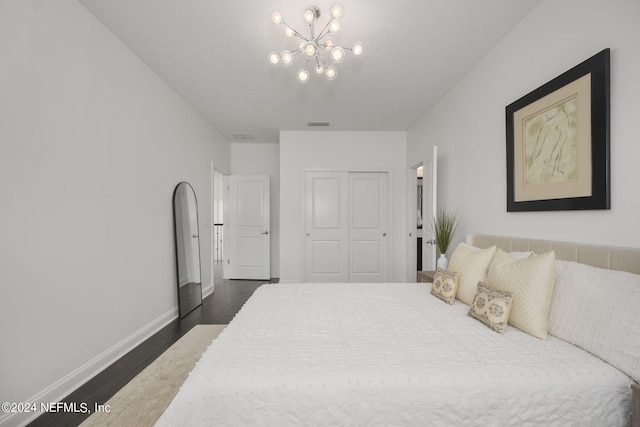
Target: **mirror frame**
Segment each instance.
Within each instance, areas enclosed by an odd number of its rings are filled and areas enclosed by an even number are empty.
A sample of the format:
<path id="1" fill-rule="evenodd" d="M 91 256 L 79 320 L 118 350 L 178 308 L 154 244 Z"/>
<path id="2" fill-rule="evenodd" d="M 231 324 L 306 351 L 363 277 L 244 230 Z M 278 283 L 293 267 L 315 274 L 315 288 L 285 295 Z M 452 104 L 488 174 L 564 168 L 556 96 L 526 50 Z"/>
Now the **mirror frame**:
<path id="1" fill-rule="evenodd" d="M 202 278 L 200 254 L 198 204 L 195 192 L 192 186 L 187 182 L 184 181 L 177 184 L 174 190 L 172 199 L 173 211 L 174 235 L 174 243 L 176 266 L 176 280 L 178 295 L 178 300 L 179 318 L 182 319 L 202 304 Z M 179 245 L 185 245 L 184 241 L 179 242 L 178 235 L 178 216 L 176 213 L 178 191 L 183 187 L 193 195 L 197 235 L 197 256 L 198 274 L 199 282 L 188 289 L 181 285 L 180 254 L 180 249 Z M 186 250 L 183 246 L 182 250 L 183 254 Z M 183 226 L 182 222 L 179 226 Z"/>

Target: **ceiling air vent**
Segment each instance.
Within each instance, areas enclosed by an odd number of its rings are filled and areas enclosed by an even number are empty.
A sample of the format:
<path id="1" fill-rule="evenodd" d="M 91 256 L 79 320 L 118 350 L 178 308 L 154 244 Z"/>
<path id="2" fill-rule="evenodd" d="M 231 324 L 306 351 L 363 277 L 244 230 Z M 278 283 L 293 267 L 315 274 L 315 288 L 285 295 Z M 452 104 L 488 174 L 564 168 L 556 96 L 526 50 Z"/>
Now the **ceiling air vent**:
<path id="1" fill-rule="evenodd" d="M 330 126 L 330 122 L 308 122 L 308 127 L 326 127 Z"/>
<path id="2" fill-rule="evenodd" d="M 250 134 L 233 134 L 233 138 L 236 140 L 241 141 L 250 141 L 255 140 L 253 136 Z"/>

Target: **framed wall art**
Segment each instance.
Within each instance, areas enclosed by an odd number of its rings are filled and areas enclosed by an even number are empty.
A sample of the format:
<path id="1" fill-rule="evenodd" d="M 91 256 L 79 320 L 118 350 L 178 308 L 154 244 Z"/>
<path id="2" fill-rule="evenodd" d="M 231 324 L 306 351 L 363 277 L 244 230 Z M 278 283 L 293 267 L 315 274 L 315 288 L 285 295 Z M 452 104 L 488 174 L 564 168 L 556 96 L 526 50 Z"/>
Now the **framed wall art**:
<path id="1" fill-rule="evenodd" d="M 507 197 L 507 212 L 594 209 L 610 209 L 610 50 L 606 49 L 521 98 L 506 107 Z"/>

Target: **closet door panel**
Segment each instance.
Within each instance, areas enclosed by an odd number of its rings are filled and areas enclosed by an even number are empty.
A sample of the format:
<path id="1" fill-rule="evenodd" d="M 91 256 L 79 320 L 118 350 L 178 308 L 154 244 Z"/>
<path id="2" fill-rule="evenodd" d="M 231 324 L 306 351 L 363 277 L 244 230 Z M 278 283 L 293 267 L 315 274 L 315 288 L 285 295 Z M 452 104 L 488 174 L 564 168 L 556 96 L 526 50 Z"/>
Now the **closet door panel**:
<path id="1" fill-rule="evenodd" d="M 349 174 L 349 282 L 388 282 L 388 245 L 389 239 L 387 231 L 388 209 L 388 174 L 383 172 L 369 173 L 354 172 Z"/>
<path id="2" fill-rule="evenodd" d="M 307 282 L 348 282 L 348 218 L 347 214 L 348 204 L 347 195 L 348 191 L 347 180 L 348 174 L 343 172 L 307 172 L 305 176 L 305 270 Z"/>

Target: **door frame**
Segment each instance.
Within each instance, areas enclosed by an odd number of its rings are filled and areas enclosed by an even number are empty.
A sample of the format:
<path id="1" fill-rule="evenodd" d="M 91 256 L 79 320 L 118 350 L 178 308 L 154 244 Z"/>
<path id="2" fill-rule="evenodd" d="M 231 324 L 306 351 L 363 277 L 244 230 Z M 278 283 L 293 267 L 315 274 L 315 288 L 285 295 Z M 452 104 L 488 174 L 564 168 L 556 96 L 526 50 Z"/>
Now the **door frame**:
<path id="1" fill-rule="evenodd" d="M 301 182 L 304 183 L 308 172 L 352 173 L 387 173 L 387 201 L 388 206 L 387 219 L 388 234 L 390 237 L 387 242 L 388 247 L 387 266 L 387 277 L 390 281 L 393 277 L 393 245 L 396 239 L 392 231 L 393 219 L 393 190 L 393 176 L 392 169 L 388 168 L 304 168 L 301 172 Z M 306 247 L 306 225 L 304 220 L 306 213 L 306 187 L 303 183 L 301 190 L 302 194 L 301 201 L 301 220 L 300 244 L 302 256 L 300 262 L 300 268 L 302 273 L 302 277 L 305 283 L 308 281 L 306 267 L 307 252 Z"/>

